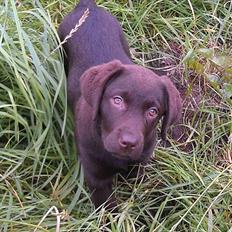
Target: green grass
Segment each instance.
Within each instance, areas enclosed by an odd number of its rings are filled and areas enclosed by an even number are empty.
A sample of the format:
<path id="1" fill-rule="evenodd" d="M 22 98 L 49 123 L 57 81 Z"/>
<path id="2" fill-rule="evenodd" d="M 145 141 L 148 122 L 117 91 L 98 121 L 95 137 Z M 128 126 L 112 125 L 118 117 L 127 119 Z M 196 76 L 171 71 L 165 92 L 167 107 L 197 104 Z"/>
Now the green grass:
<path id="1" fill-rule="evenodd" d="M 66 91 L 66 81 L 63 66 L 63 53 L 56 49 L 59 43 L 56 30 L 61 20 L 76 4 L 70 0 L 46 0 L 37 1 L 21 0 L 21 5 L 16 7 L 13 0 L 3 0 L 0 4 L 0 231 L 99 231 L 104 228 L 108 231 L 118 232 L 173 231 L 198 231 L 217 232 L 232 231 L 232 143 L 229 139 L 232 129 L 231 101 L 232 91 L 232 14 L 232 3 L 228 1 L 185 0 L 179 1 L 168 0 L 158 1 L 143 0 L 133 1 L 118 0 L 108 1 L 98 0 L 99 5 L 109 10 L 121 23 L 128 39 L 134 61 L 156 70 L 164 69 L 180 88 L 184 99 L 183 124 L 186 137 L 179 142 L 170 139 L 171 147 L 163 148 L 159 142 L 152 161 L 148 166 L 143 181 L 117 182 L 115 186 L 120 212 L 115 215 L 111 215 L 102 209 L 99 213 L 95 212 L 89 196 L 75 150 L 72 116 L 67 106 Z"/>

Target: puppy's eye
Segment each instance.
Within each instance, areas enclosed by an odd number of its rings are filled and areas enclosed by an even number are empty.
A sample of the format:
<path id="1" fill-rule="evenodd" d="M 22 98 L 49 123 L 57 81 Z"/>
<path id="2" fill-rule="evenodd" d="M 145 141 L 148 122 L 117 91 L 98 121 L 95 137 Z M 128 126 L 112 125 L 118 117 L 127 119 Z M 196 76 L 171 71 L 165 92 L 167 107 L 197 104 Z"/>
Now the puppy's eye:
<path id="1" fill-rule="evenodd" d="M 123 103 L 123 98 L 120 96 L 117 96 L 113 97 L 113 100 L 114 104 L 119 105 Z"/>
<path id="2" fill-rule="evenodd" d="M 153 107 L 149 109 L 148 112 L 148 116 L 151 117 L 156 117 L 158 113 L 158 112 L 157 108 Z"/>

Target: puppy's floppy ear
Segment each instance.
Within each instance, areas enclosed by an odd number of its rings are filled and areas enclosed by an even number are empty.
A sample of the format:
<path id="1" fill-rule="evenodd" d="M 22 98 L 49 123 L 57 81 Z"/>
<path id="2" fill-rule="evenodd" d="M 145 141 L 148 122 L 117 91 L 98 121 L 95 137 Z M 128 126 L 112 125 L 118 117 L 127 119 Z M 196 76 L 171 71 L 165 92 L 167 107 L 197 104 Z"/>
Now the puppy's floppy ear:
<path id="1" fill-rule="evenodd" d="M 92 67 L 84 72 L 80 79 L 81 93 L 84 98 L 89 105 L 93 108 L 93 120 L 97 117 L 99 106 L 105 86 L 108 81 L 113 79 L 114 78 L 123 70 L 123 64 L 118 60 L 113 60 L 113 61 Z"/>
<path id="2" fill-rule="evenodd" d="M 166 137 L 167 131 L 169 127 L 180 119 L 182 111 L 182 101 L 179 92 L 169 78 L 165 76 L 162 76 L 160 77 L 165 87 L 165 111 L 163 119 L 161 132 L 161 136 L 163 140 L 166 140 Z"/>

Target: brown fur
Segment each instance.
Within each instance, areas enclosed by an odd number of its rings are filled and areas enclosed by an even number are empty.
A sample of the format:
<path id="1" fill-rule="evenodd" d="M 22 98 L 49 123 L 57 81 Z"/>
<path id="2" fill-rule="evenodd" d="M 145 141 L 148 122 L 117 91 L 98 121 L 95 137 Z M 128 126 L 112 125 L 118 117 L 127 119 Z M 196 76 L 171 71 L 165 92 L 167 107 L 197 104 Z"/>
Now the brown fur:
<path id="1" fill-rule="evenodd" d="M 116 19 L 105 11 L 97 6 L 90 0 L 86 1 L 82 0 L 72 13 L 65 17 L 59 29 L 59 34 L 62 41 L 65 37 L 76 24 L 86 8 L 90 8 L 90 15 L 82 26 L 64 46 L 67 56 L 65 60 L 65 67 L 68 78 L 68 97 L 75 116 L 75 138 L 79 151 L 80 160 L 83 167 L 86 181 L 91 193 L 91 199 L 97 208 L 108 199 L 109 201 L 108 208 L 112 209 L 117 204 L 112 193 L 112 181 L 115 173 L 128 173 L 132 165 L 147 162 L 153 152 L 156 141 L 156 127 L 159 121 L 163 116 L 162 131 L 162 136 L 165 140 L 167 129 L 179 118 L 181 111 L 181 101 L 178 90 L 167 77 L 157 75 L 150 70 L 132 63 L 129 53 L 129 49 L 121 28 Z"/>

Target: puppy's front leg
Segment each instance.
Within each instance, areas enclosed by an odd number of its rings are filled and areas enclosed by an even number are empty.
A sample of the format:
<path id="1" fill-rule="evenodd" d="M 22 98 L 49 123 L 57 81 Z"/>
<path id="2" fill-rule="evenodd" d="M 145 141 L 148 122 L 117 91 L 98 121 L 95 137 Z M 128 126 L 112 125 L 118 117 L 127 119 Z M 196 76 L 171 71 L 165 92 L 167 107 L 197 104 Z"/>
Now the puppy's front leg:
<path id="1" fill-rule="evenodd" d="M 80 155 L 82 165 L 84 170 L 84 174 L 85 180 L 91 193 L 91 199 L 96 208 L 97 208 L 106 202 L 106 206 L 107 210 L 114 211 L 115 213 L 115 207 L 117 206 L 115 196 L 114 198 L 112 187 L 113 177 L 112 173 L 109 173 L 106 168 L 99 163 L 97 163 L 91 159 L 89 155 L 81 153 L 81 157 Z"/>
<path id="2" fill-rule="evenodd" d="M 87 184 L 91 192 L 91 199 L 95 206 L 97 208 L 103 204 L 106 203 L 106 209 L 110 211 L 114 211 L 115 212 L 117 204 L 116 205 L 116 200 L 113 194 L 112 187 L 112 181 L 113 177 L 105 179 L 102 179 L 94 177 L 89 177 L 89 175 L 86 179 Z"/>

